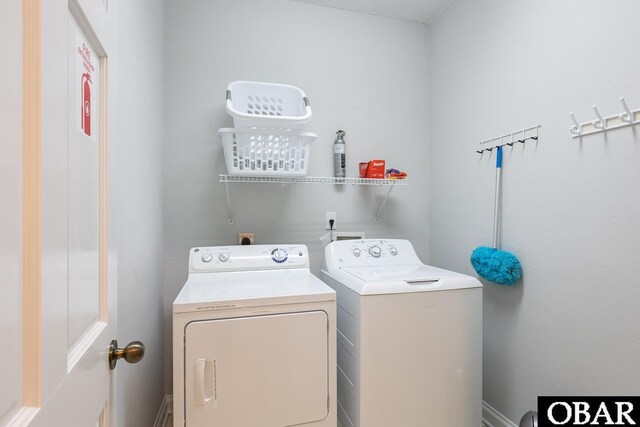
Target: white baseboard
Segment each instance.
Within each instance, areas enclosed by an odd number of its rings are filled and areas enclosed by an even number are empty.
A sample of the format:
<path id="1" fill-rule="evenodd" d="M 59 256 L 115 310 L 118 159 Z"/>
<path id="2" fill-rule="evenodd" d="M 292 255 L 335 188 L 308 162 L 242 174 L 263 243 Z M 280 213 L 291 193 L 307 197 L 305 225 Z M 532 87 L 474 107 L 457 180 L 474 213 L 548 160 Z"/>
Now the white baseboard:
<path id="1" fill-rule="evenodd" d="M 487 403 L 483 401 L 482 422 L 488 427 L 519 427 Z M 158 412 L 156 419 L 154 423 L 154 427 L 165 427 L 167 422 L 172 413 L 173 407 L 173 399 L 172 395 L 165 395 Z"/>
<path id="2" fill-rule="evenodd" d="M 173 409 L 173 399 L 172 395 L 165 395 L 160 406 L 155 422 L 153 427 L 166 427 L 168 420 L 172 413 Z"/>
<path id="3" fill-rule="evenodd" d="M 488 427 L 519 427 L 503 415 L 494 408 L 484 401 L 483 402 L 483 413 L 482 411 L 483 423 Z"/>

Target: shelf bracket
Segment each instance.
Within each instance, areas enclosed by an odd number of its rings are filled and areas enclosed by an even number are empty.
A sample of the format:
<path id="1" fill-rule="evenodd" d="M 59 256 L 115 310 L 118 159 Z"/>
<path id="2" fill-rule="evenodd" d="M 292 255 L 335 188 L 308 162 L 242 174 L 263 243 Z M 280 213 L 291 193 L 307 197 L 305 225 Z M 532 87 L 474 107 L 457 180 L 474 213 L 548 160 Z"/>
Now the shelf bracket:
<path id="1" fill-rule="evenodd" d="M 230 195 L 229 186 L 229 182 L 225 182 L 226 194 L 227 205 L 228 219 L 229 224 L 232 225 L 234 224 L 232 211 L 231 206 Z"/>
<path id="2" fill-rule="evenodd" d="M 388 190 L 385 197 L 381 203 L 375 215 L 375 221 L 377 224 L 380 220 L 380 216 L 388 200 L 390 194 L 394 187 L 395 186 L 391 185 Z"/>

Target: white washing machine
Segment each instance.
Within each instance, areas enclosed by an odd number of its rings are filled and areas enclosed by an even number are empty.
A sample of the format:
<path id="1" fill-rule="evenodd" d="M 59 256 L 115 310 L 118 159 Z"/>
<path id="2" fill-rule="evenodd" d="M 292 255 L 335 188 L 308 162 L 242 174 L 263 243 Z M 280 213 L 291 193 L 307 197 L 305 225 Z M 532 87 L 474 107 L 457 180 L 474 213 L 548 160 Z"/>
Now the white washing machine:
<path id="1" fill-rule="evenodd" d="M 409 240 L 378 239 L 334 242 L 326 246 L 321 278 L 337 291 L 338 350 L 338 418 L 345 427 L 472 427 L 482 425 L 482 285 L 476 278 L 422 264 Z"/>
<path id="2" fill-rule="evenodd" d="M 205 247 L 190 250 L 188 280 L 173 304 L 173 335 L 174 427 L 278 427 L 303 425 L 310 427 L 336 427 L 336 300 L 335 292 L 310 272 L 307 247 L 303 245 L 255 245 L 248 246 Z"/>

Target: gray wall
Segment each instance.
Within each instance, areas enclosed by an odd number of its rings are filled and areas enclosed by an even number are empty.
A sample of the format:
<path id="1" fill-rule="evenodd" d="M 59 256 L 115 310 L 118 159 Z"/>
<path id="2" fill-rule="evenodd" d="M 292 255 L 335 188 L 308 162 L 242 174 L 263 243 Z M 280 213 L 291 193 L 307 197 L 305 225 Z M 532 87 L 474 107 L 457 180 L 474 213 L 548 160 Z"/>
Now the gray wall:
<path id="1" fill-rule="evenodd" d="M 163 271 L 162 264 L 163 220 L 164 104 L 164 10 L 153 0 L 119 1 L 118 18 L 117 97 L 115 101 L 118 106 L 117 133 L 111 155 L 117 157 L 120 192 L 119 209 L 121 215 L 119 224 L 118 295 L 118 341 L 122 346 L 133 340 L 141 340 L 146 346 L 146 357 L 138 365 L 118 364 L 117 375 L 118 406 L 119 414 L 118 425 L 124 427 L 152 426 L 163 397 L 163 314 L 162 299 Z"/>
<path id="2" fill-rule="evenodd" d="M 524 281 L 511 289 L 486 283 L 484 298 L 484 400 L 514 421 L 536 405 L 536 395 L 640 394 L 640 309 L 640 285 L 636 270 L 640 262 L 640 189 L 640 129 L 627 128 L 578 140 L 570 137 L 568 112 L 574 111 L 580 121 L 592 120 L 591 105 L 597 104 L 605 115 L 623 111 L 617 98 L 624 95 L 633 109 L 640 106 L 638 41 L 640 37 L 640 2 L 629 0 L 606 2 L 593 0 L 541 1 L 507 0 L 458 0 L 428 28 L 430 111 L 430 251 L 433 264 L 472 274 L 468 258 L 474 246 L 491 244 L 495 156 L 475 154 L 479 140 L 541 123 L 540 143 L 506 149 L 503 173 L 503 248 L 515 253 L 523 263 Z"/>
<path id="3" fill-rule="evenodd" d="M 225 245 L 237 243 L 237 232 L 256 232 L 257 243 L 294 242 L 308 245 L 313 262 L 312 271 L 318 273 L 322 248 L 318 237 L 324 233 L 325 211 L 337 211 L 337 229 L 365 231 L 368 237 L 390 236 L 411 239 L 421 256 L 427 258 L 427 132 L 426 29 L 424 25 L 281 0 L 197 0 L 188 2 L 167 0 L 166 57 L 166 118 L 167 146 L 165 168 L 165 290 L 166 390 L 171 393 L 171 305 L 186 279 L 189 248 L 201 245 Z M 394 188 L 380 223 L 375 223 L 374 214 L 386 191 L 382 188 L 342 187 L 315 185 L 286 186 L 261 184 L 232 184 L 230 189 L 234 215 L 234 225 L 228 224 L 224 184 L 218 183 L 218 174 L 226 172 L 221 144 L 216 135 L 217 128 L 233 126 L 224 108 L 224 95 L 228 82 L 242 79 L 293 84 L 303 88 L 311 100 L 314 117 L 308 129 L 319 136 L 312 149 L 309 176 L 332 175 L 332 145 L 336 129 L 347 130 L 347 175 L 356 177 L 358 161 L 382 158 L 389 165 L 408 172 L 411 179 L 409 187 Z"/>

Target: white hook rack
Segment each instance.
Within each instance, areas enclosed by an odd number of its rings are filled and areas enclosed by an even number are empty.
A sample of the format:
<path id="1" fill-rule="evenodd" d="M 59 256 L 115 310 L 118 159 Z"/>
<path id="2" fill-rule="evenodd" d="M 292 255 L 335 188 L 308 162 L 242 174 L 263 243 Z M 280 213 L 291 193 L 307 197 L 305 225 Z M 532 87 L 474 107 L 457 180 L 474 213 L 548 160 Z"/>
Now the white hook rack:
<path id="1" fill-rule="evenodd" d="M 640 109 L 632 111 L 628 106 L 623 96 L 620 99 L 624 112 L 604 118 L 595 104 L 592 107 L 597 119 L 588 122 L 580 123 L 577 120 L 573 112 L 569 114 L 574 124 L 569 130 L 574 138 L 578 138 L 583 136 L 635 125 L 640 123 Z"/>
<path id="2" fill-rule="evenodd" d="M 512 146 L 516 143 L 524 143 L 529 140 L 533 140 L 537 141 L 539 137 L 538 129 L 542 126 L 540 125 L 536 125 L 528 128 L 486 140 L 480 142 L 480 149 L 475 152 L 481 154 L 485 151 L 491 151 L 495 148 L 500 147 L 505 145 Z"/>

